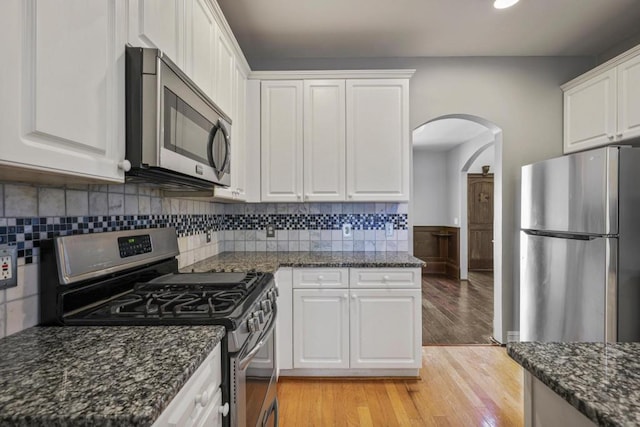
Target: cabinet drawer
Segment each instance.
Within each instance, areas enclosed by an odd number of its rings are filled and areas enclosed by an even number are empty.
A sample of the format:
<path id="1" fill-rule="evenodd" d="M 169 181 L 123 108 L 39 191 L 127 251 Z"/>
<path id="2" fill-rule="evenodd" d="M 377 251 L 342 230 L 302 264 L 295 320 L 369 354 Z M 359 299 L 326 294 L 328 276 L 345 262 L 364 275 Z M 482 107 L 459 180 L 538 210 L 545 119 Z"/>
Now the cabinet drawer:
<path id="1" fill-rule="evenodd" d="M 421 288 L 421 268 L 352 268 L 350 271 L 350 288 L 401 288 L 405 289 L 410 288 Z"/>
<path id="2" fill-rule="evenodd" d="M 301 268 L 293 270 L 293 288 L 348 288 L 349 278 L 349 268 Z"/>

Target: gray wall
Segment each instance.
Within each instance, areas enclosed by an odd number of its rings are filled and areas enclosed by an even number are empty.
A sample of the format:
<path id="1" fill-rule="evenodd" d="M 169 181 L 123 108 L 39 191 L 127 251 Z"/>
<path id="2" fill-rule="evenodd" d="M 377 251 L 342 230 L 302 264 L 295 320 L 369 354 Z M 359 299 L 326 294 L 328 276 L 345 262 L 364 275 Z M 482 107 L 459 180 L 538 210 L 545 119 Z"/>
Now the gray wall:
<path id="1" fill-rule="evenodd" d="M 413 152 L 413 184 L 414 182 L 412 224 L 418 226 L 424 226 L 431 225 L 440 226 L 448 224 L 447 195 L 450 190 L 447 180 L 446 159 L 447 155 L 447 151 L 438 152 L 422 149 L 415 149 Z"/>
<path id="2" fill-rule="evenodd" d="M 503 130 L 503 230 L 503 337 L 507 330 L 518 330 L 519 281 L 518 260 L 519 197 L 520 167 L 531 162 L 560 155 L 562 151 L 562 92 L 559 86 L 595 66 L 595 58 L 589 57 L 436 57 L 432 58 L 414 58 L 366 59 L 352 58 L 304 60 L 254 61 L 251 65 L 253 70 L 404 68 L 413 68 L 417 70 L 411 81 L 410 87 L 411 129 L 425 122 L 447 114 L 468 114 L 481 117 L 494 123 Z"/>

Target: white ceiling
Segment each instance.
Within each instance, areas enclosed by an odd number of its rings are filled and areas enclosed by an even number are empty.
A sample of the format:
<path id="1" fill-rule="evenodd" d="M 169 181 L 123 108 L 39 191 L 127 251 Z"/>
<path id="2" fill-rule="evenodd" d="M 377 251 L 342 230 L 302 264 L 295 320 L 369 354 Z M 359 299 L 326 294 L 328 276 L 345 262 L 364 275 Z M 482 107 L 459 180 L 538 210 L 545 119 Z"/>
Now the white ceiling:
<path id="1" fill-rule="evenodd" d="M 466 142 L 483 134 L 492 132 L 489 129 L 482 125 L 472 121 L 458 118 L 447 118 L 429 122 L 417 128 L 413 132 L 413 145 L 415 149 L 423 149 L 433 151 L 447 151 L 462 143 Z"/>
<path id="2" fill-rule="evenodd" d="M 522 0 L 511 9 L 495 10 L 490 0 L 218 0 L 221 7 L 249 62 L 253 59 L 372 57 L 473 56 L 559 56 L 596 55 L 640 32 L 640 0 Z"/>

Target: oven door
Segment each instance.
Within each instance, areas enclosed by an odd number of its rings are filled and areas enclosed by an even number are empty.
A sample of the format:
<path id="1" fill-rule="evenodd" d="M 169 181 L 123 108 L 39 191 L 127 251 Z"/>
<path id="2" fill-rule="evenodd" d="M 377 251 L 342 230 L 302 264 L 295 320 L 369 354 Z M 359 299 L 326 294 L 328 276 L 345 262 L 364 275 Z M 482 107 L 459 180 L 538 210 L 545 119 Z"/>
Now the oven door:
<path id="1" fill-rule="evenodd" d="M 159 155 L 160 167 L 223 185 L 230 185 L 231 126 L 229 122 L 195 86 L 173 70 L 162 58 L 158 58 L 160 74 L 159 83 Z"/>
<path id="2" fill-rule="evenodd" d="M 275 312 L 269 324 L 257 343 L 250 349 L 244 349 L 231 357 L 231 366 L 233 371 L 231 401 L 231 414 L 230 421 L 232 427 L 242 427 L 267 426 L 274 427 L 278 425 L 278 415 L 275 340 Z"/>

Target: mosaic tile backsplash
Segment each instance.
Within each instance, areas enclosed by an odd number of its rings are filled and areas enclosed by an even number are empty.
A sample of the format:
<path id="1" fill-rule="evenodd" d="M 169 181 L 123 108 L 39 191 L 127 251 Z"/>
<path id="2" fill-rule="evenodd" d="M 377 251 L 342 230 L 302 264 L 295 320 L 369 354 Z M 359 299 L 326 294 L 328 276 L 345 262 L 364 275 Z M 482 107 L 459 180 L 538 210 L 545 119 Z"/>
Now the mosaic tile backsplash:
<path id="1" fill-rule="evenodd" d="M 38 267 L 40 241 L 62 235 L 160 227 L 176 227 L 180 252 L 179 266 L 185 266 L 224 251 L 408 251 L 407 205 L 394 203 L 315 203 L 293 204 L 224 204 L 178 199 L 164 198 L 157 188 L 134 184 L 118 185 L 82 185 L 62 187 L 37 186 L 0 182 L 0 244 L 16 245 L 18 249 L 18 286 L 0 291 L 0 338 L 17 332 L 38 323 Z M 343 237 L 341 229 L 344 223 L 351 223 L 353 231 L 350 237 Z M 266 238 L 266 227 L 271 224 L 275 226 L 276 234 L 274 238 Z M 384 230 L 387 223 L 392 223 L 393 233 L 388 237 Z M 212 229 L 212 242 L 206 243 L 206 232 Z"/>

